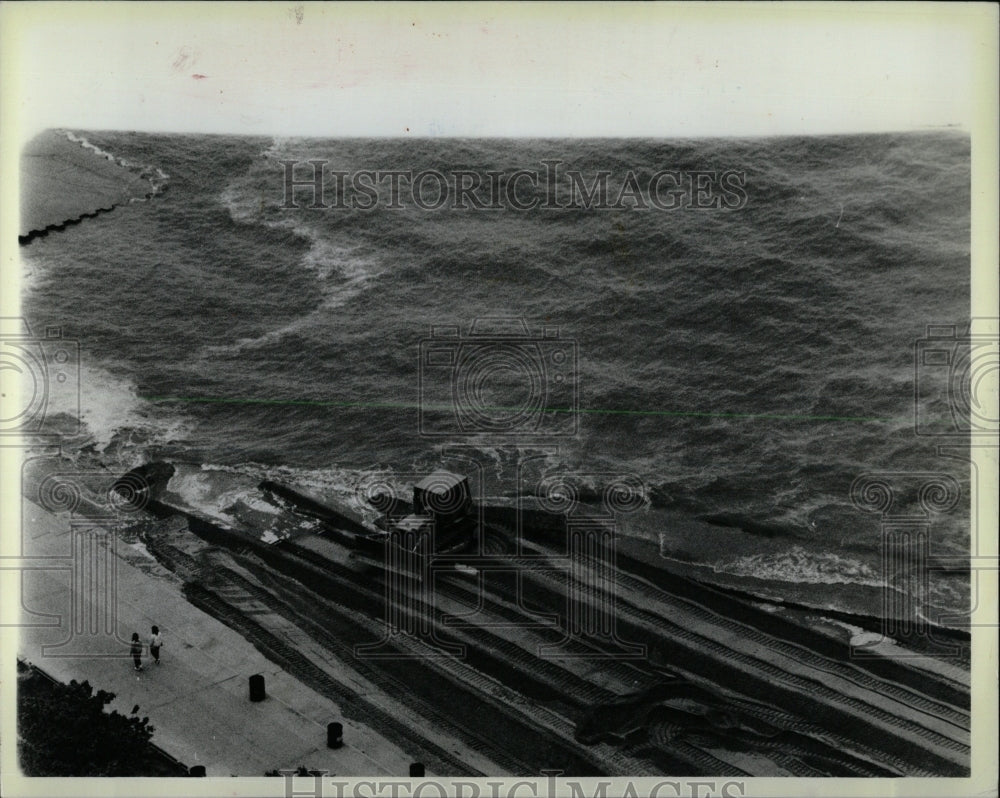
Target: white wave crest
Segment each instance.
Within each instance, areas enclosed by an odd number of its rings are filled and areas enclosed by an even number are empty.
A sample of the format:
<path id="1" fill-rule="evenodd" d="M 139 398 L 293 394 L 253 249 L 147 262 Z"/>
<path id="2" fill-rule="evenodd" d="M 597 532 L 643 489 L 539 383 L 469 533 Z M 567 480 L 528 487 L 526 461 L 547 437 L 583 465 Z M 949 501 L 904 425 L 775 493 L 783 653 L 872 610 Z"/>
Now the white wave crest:
<path id="1" fill-rule="evenodd" d="M 66 138 L 98 156 L 127 170 L 136 173 L 150 184 L 151 191 L 147 196 L 131 197 L 128 202 L 144 202 L 162 191 L 170 178 L 168 174 L 158 167 L 131 161 L 113 154 L 98 147 L 82 136 L 77 135 L 71 131 L 64 131 Z"/>
<path id="2" fill-rule="evenodd" d="M 378 513 L 359 498 L 358 487 L 374 476 L 383 477 L 388 476 L 392 484 L 401 488 L 405 487 L 394 475 L 382 468 L 360 469 L 339 467 L 334 465 L 318 468 L 307 468 L 283 465 L 273 465 L 252 462 L 236 465 L 203 464 L 200 469 L 205 472 L 221 472 L 239 477 L 248 477 L 255 487 L 262 480 L 269 480 L 310 493 L 320 499 L 324 496 L 331 496 L 372 521 Z M 216 501 L 216 508 L 221 507 Z"/>
<path id="3" fill-rule="evenodd" d="M 810 552 L 798 545 L 785 552 L 745 556 L 733 561 L 717 563 L 713 566 L 714 572 L 781 582 L 820 584 L 854 584 L 877 587 L 881 587 L 883 582 L 878 572 L 864 563 L 831 553 Z"/>
<path id="4" fill-rule="evenodd" d="M 316 276 L 323 301 L 314 310 L 282 326 L 255 337 L 240 339 L 229 345 L 206 347 L 208 353 L 232 353 L 269 345 L 312 324 L 326 312 L 344 306 L 374 283 L 383 273 L 381 266 L 361 253 L 360 245 L 351 245 L 328 239 L 324 233 L 292 216 L 274 218 L 268 217 L 253 189 L 240 182 L 231 183 L 218 198 L 236 224 L 259 224 L 271 229 L 288 231 L 308 242 L 309 246 L 300 259 L 301 266 Z"/>
<path id="5" fill-rule="evenodd" d="M 99 366 L 83 363 L 78 365 L 79 375 L 79 387 L 72 381 L 47 393 L 46 415 L 53 416 L 60 414 L 77 418 L 85 429 L 85 434 L 95 451 L 103 452 L 115 441 L 124 457 L 129 452 L 141 461 L 143 449 L 154 444 L 184 438 L 191 423 L 185 416 L 161 412 L 153 404 L 139 397 L 135 384 L 131 380 L 118 376 Z"/>

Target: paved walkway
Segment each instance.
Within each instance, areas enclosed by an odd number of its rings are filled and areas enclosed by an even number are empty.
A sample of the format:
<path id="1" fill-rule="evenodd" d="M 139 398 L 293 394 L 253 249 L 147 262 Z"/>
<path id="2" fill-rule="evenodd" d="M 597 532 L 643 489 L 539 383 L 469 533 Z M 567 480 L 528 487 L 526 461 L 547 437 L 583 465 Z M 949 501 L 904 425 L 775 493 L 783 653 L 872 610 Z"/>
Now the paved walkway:
<path id="1" fill-rule="evenodd" d="M 93 686 L 117 694 L 111 708 L 128 715 L 136 703 L 155 728 L 153 742 L 188 766 L 203 764 L 209 776 L 260 776 L 272 769 L 293 769 L 300 765 L 342 776 L 379 775 L 406 777 L 412 757 L 379 734 L 357 722 L 345 720 L 335 704 L 269 662 L 241 636 L 184 600 L 179 581 L 139 547 L 119 542 L 117 556 L 105 557 L 103 548 L 88 549 L 88 535 L 71 535 L 70 521 L 24 501 L 24 555 L 43 568 L 22 574 L 22 617 L 26 625 L 20 633 L 19 655 L 62 682 L 89 680 Z M 134 672 L 126 641 L 137 631 L 146 644 L 151 625 L 159 625 L 165 641 L 158 667 L 144 650 L 144 671 Z M 249 702 L 248 677 L 258 673 L 265 675 L 267 699 L 260 703 Z M 326 748 L 326 723 L 343 722 L 345 745 L 336 751 Z M 106 587 L 115 584 L 117 601 L 105 601 Z M 71 558 L 75 536 L 78 557 Z M 118 569 L 101 570 L 113 561 Z"/>

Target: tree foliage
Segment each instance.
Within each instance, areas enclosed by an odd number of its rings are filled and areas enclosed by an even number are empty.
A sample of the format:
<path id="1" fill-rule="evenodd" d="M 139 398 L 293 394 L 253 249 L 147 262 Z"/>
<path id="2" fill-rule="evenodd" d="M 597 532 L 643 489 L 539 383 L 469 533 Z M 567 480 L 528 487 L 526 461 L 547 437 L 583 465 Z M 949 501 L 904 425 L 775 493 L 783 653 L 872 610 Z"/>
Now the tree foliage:
<path id="1" fill-rule="evenodd" d="M 114 698 L 114 694 L 103 690 L 94 691 L 89 682 L 62 684 L 50 681 L 32 669 L 23 669 L 18 682 L 17 704 L 19 756 L 22 771 L 28 776 L 151 776 L 149 743 L 154 730 L 146 717 L 128 717 L 116 711 L 106 712 L 105 708 Z"/>

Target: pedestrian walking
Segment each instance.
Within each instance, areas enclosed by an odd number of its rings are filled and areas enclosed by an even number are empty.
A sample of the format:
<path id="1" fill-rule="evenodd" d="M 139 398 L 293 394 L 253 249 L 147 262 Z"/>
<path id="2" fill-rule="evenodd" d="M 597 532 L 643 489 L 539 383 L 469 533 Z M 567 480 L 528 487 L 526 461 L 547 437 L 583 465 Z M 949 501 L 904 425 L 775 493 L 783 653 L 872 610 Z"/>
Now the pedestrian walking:
<path id="1" fill-rule="evenodd" d="M 158 626 L 154 625 L 151 628 L 151 634 L 149 644 L 149 649 L 150 653 L 153 658 L 156 665 L 160 665 L 160 650 L 162 646 L 162 636 L 160 633 Z"/>
<path id="2" fill-rule="evenodd" d="M 130 652 L 133 659 L 135 671 L 141 671 L 142 669 L 141 657 L 142 651 L 142 646 L 138 633 L 132 633 Z"/>

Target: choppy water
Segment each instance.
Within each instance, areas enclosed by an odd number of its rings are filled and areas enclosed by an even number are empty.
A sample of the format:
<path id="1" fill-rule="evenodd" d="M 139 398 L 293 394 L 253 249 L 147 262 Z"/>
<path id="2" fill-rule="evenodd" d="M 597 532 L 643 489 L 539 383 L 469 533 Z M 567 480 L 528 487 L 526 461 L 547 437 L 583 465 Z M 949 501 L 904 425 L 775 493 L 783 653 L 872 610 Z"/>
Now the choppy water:
<path id="1" fill-rule="evenodd" d="M 936 439 L 914 435 L 914 345 L 929 324 L 968 324 L 970 140 L 963 135 L 923 134 L 696 141 L 606 140 L 310 140 L 75 132 L 102 150 L 155 171 L 162 193 L 25 245 L 25 313 L 35 328 L 58 324 L 82 346 L 83 417 L 95 445 L 123 465 L 156 456 L 307 481 L 347 485 L 375 468 L 413 474 L 440 464 L 443 439 L 420 435 L 420 384 L 435 402 L 450 400 L 452 372 L 420 361 L 433 325 L 457 325 L 467 334 L 476 317 L 524 317 L 535 340 L 545 324 L 577 348 L 578 429 L 544 459 L 545 467 L 582 472 L 596 485 L 616 474 L 635 474 L 648 485 L 653 507 L 686 517 L 723 515 L 734 549 L 690 541 L 672 552 L 736 576 L 758 576 L 777 590 L 808 582 L 818 603 L 838 601 L 827 587 L 880 582 L 878 518 L 855 509 L 848 494 L 853 480 L 865 471 L 942 472 L 959 480 L 964 494 L 957 510 L 930 518 L 936 554 L 962 552 L 968 544 L 968 465 L 936 455 Z M 734 210 L 421 210 L 283 209 L 283 159 L 329 159 L 331 169 L 537 170 L 547 158 L 588 175 L 610 170 L 613 187 L 631 170 L 734 170 L 745 173 L 746 207 Z M 486 433 L 453 439 L 476 446 L 501 491 L 516 489 L 509 440 Z M 935 576 L 932 600 L 954 610 L 966 607 L 966 576 Z M 531 391 L 494 371 L 489 402 L 515 404 Z M 664 533 L 648 520 L 628 522 L 636 535 Z M 540 377 L 554 392 L 553 368 Z M 549 356 L 551 341 L 533 350 Z"/>

